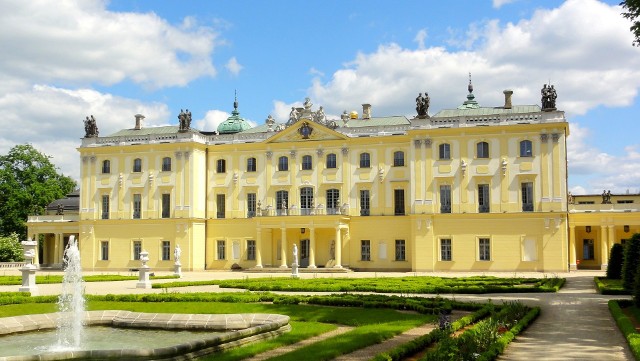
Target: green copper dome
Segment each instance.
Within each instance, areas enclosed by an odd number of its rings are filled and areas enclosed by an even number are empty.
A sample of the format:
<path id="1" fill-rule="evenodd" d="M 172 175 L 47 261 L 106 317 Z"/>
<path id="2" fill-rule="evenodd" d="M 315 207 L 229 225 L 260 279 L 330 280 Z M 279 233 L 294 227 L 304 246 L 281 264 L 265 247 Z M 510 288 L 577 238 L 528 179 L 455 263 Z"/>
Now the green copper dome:
<path id="1" fill-rule="evenodd" d="M 217 130 L 219 134 L 229 134 L 238 133 L 246 130 L 252 127 L 242 118 L 239 115 L 237 97 L 234 103 L 234 109 L 231 116 L 229 117 L 223 122 L 218 126 Z"/>

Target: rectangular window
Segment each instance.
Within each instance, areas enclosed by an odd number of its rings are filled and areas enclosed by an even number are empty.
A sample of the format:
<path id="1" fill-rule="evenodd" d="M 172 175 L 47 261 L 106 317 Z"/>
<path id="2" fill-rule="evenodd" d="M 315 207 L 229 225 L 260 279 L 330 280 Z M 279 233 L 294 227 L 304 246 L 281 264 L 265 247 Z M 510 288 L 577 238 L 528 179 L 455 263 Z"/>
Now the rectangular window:
<path id="1" fill-rule="evenodd" d="M 523 249 L 523 261 L 536 261 L 537 259 L 537 251 L 536 240 L 534 239 L 526 239 L 524 240 Z"/>
<path id="2" fill-rule="evenodd" d="M 525 212 L 532 212 L 534 207 L 533 206 L 533 183 L 531 182 L 524 182 L 521 184 L 522 198 L 522 211 Z"/>
<path id="3" fill-rule="evenodd" d="M 140 241 L 134 241 L 133 244 L 133 260 L 140 260 L 140 254 L 142 250 L 142 242 Z"/>
<path id="4" fill-rule="evenodd" d="M 395 260 L 398 261 L 405 261 L 406 259 L 406 255 L 405 253 L 406 249 L 405 240 L 395 240 Z"/>
<path id="5" fill-rule="evenodd" d="M 302 162 L 301 167 L 302 165 L 302 170 L 311 170 L 312 168 L 312 156 L 308 155 L 304 155 L 302 158 Z"/>
<path id="6" fill-rule="evenodd" d="M 250 218 L 256 216 L 256 193 L 248 193 L 247 196 L 247 217 Z"/>
<path id="7" fill-rule="evenodd" d="M 440 185 L 440 209 L 441 213 L 451 213 L 451 186 L 449 185 Z"/>
<path id="8" fill-rule="evenodd" d="M 479 255 L 479 260 L 482 261 L 489 261 L 491 260 L 490 249 L 490 239 L 488 238 L 480 238 L 478 239 Z"/>
<path id="9" fill-rule="evenodd" d="M 140 219 L 141 217 L 141 207 L 142 201 L 141 194 L 133 194 L 133 219 Z"/>
<path id="10" fill-rule="evenodd" d="M 440 260 L 443 261 L 451 261 L 452 259 L 452 240 L 450 239 L 441 239 L 440 242 Z"/>
<path id="11" fill-rule="evenodd" d="M 401 167 L 405 165 L 404 158 L 404 152 L 400 151 L 396 151 L 395 153 L 394 151 L 394 164 L 393 162 L 394 167 Z"/>
<path id="12" fill-rule="evenodd" d="M 225 194 L 217 194 L 216 197 L 216 205 L 217 209 L 216 216 L 218 218 L 225 218 L 226 209 L 225 206 Z"/>
<path id="13" fill-rule="evenodd" d="M 218 240 L 217 243 L 217 259 L 220 260 L 224 260 L 226 259 L 225 246 L 225 241 L 223 240 Z"/>
<path id="14" fill-rule="evenodd" d="M 594 260 L 594 254 L 595 256 L 594 247 L 594 240 L 592 239 L 583 239 L 583 259 L 586 260 Z"/>
<path id="15" fill-rule="evenodd" d="M 371 251 L 370 253 L 371 247 L 370 240 L 361 240 L 361 261 L 370 261 L 371 259 Z"/>
<path id="16" fill-rule="evenodd" d="M 278 160 L 278 171 L 288 171 L 288 157 L 284 156 L 280 156 Z"/>
<path id="17" fill-rule="evenodd" d="M 360 168 L 370 168 L 370 154 L 368 153 L 361 153 L 360 156 Z"/>
<path id="18" fill-rule="evenodd" d="M 520 142 L 520 157 L 532 157 L 532 142 L 529 140 L 524 140 Z"/>
<path id="19" fill-rule="evenodd" d="M 226 173 L 226 161 L 223 159 L 218 159 L 216 165 L 216 172 L 219 173 Z"/>
<path id="20" fill-rule="evenodd" d="M 251 157 L 247 159 L 247 172 L 256 172 L 256 167 L 257 167 L 256 163 L 256 158 L 252 157 Z"/>
<path id="21" fill-rule="evenodd" d="M 405 208 L 404 189 L 395 189 L 394 192 L 394 215 L 405 215 Z"/>
<path id="22" fill-rule="evenodd" d="M 133 164 L 133 172 L 139 173 L 137 172 L 142 172 L 142 160 L 139 158 L 135 158 Z"/>
<path id="23" fill-rule="evenodd" d="M 336 154 L 332 153 L 331 153 L 326 156 L 326 168 L 329 169 L 333 169 L 337 168 L 337 159 Z"/>
<path id="24" fill-rule="evenodd" d="M 110 206 L 109 201 L 110 203 L 109 195 L 102 195 L 102 202 L 101 219 L 109 219 L 109 208 Z"/>
<path id="25" fill-rule="evenodd" d="M 477 142 L 476 157 L 479 158 L 489 158 L 489 144 L 486 142 L 479 142 L 478 144 Z"/>
<path id="26" fill-rule="evenodd" d="M 327 214 L 333 215 L 335 214 L 339 214 L 340 206 L 339 202 L 340 194 L 339 190 L 337 189 L 328 189 L 326 193 L 327 201 Z"/>
<path id="27" fill-rule="evenodd" d="M 101 254 L 100 259 L 104 261 L 109 260 L 109 242 L 107 241 L 102 241 L 101 244 Z"/>
<path id="28" fill-rule="evenodd" d="M 286 212 L 288 205 L 288 191 L 281 190 L 276 192 L 276 214 L 280 216 L 281 215 L 285 215 L 288 213 Z"/>
<path id="29" fill-rule="evenodd" d="M 102 164 L 102 173 L 105 174 L 110 174 L 110 160 L 104 160 Z"/>
<path id="30" fill-rule="evenodd" d="M 439 160 L 447 160 L 451 159 L 450 150 L 450 145 L 446 143 L 444 143 L 439 145 Z"/>
<path id="31" fill-rule="evenodd" d="M 256 241 L 254 240 L 247 240 L 247 260 L 255 260 L 256 258 Z"/>
<path id="32" fill-rule="evenodd" d="M 171 209 L 170 202 L 170 194 L 162 194 L 162 215 L 161 213 L 162 218 L 170 218 L 170 213 Z"/>
<path id="33" fill-rule="evenodd" d="M 478 212 L 481 213 L 489 213 L 490 211 L 489 185 L 487 184 L 479 184 L 478 187 L 478 207 L 479 205 Z"/>
<path id="34" fill-rule="evenodd" d="M 172 166 L 170 157 L 164 157 L 162 161 L 162 170 L 163 172 L 167 172 L 171 171 Z"/>
<path id="35" fill-rule="evenodd" d="M 167 261 L 171 259 L 170 256 L 171 252 L 170 245 L 170 241 L 162 241 L 162 259 L 163 261 Z"/>
<path id="36" fill-rule="evenodd" d="M 634 203 L 633 200 L 617 200 L 617 204 L 630 204 Z"/>
<path id="37" fill-rule="evenodd" d="M 370 214 L 370 191 L 367 189 L 362 189 L 364 190 L 360 190 L 360 215 L 363 216 L 369 216 Z"/>

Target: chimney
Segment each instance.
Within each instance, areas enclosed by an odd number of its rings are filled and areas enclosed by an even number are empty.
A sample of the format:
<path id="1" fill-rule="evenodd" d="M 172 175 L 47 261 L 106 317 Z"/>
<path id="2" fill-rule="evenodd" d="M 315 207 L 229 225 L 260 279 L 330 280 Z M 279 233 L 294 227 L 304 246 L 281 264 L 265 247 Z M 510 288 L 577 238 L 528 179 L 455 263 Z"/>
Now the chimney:
<path id="1" fill-rule="evenodd" d="M 145 117 L 144 115 L 140 114 L 136 114 L 135 117 L 136 121 L 134 130 L 139 130 L 142 128 L 141 125 L 142 121 Z"/>
<path id="2" fill-rule="evenodd" d="M 363 119 L 370 119 L 371 117 L 371 105 L 369 104 L 362 104 L 363 109 L 362 118 Z"/>
<path id="3" fill-rule="evenodd" d="M 505 100 L 504 109 L 511 109 L 512 107 L 512 97 L 513 91 L 511 90 L 504 90 L 503 92 L 505 96 Z"/>

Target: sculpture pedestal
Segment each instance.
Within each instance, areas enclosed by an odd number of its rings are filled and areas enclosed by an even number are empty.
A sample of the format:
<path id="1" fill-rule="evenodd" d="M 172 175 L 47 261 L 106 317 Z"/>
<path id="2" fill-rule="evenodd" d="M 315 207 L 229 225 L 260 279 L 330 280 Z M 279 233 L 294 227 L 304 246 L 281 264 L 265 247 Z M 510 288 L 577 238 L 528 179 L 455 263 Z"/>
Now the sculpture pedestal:
<path id="1" fill-rule="evenodd" d="M 292 266 L 292 273 L 291 277 L 294 278 L 299 278 L 299 268 L 297 263 L 293 263 Z"/>
<path id="2" fill-rule="evenodd" d="M 136 288 L 152 289 L 151 283 L 149 278 L 151 269 L 147 266 L 145 265 L 139 269 L 139 279 L 136 285 Z"/>
<path id="3" fill-rule="evenodd" d="M 178 278 L 182 278 L 182 276 L 181 267 L 182 267 L 180 263 L 176 263 L 175 265 L 174 263 L 174 276 L 177 276 Z"/>
<path id="4" fill-rule="evenodd" d="M 30 292 L 32 296 L 38 295 L 38 288 L 36 282 L 35 274 L 38 268 L 32 265 L 28 265 L 20 269 L 22 273 L 22 285 L 19 289 L 20 292 Z"/>

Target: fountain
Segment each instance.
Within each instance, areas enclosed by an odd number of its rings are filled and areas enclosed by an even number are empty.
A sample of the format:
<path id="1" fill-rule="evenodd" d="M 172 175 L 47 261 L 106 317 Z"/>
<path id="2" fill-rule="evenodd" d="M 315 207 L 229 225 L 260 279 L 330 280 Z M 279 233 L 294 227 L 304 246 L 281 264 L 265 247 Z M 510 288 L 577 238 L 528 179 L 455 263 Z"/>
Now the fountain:
<path id="1" fill-rule="evenodd" d="M 55 314 L 30 315 L 0 318 L 0 361 L 19 361 L 89 359 L 114 360 L 174 360 L 191 359 L 229 348 L 237 347 L 249 343 L 276 337 L 291 330 L 288 316 L 273 314 L 179 314 L 147 313 L 113 310 L 85 312 L 79 249 L 75 237 L 71 236 L 64 254 L 65 270 L 61 292 L 58 303 L 60 312 Z M 148 282 L 148 255 L 145 251 L 141 258 L 147 272 L 141 273 L 142 284 Z M 57 341 L 47 341 L 51 330 L 57 329 Z"/>
<path id="2" fill-rule="evenodd" d="M 84 314 L 85 310 L 84 289 L 80 259 L 80 253 L 75 236 L 71 235 L 64 253 L 63 259 L 66 266 L 63 278 L 62 289 L 58 301 L 58 306 L 60 314 L 58 321 L 58 343 L 57 348 L 63 349 L 76 348 L 80 347 L 82 336 Z"/>

